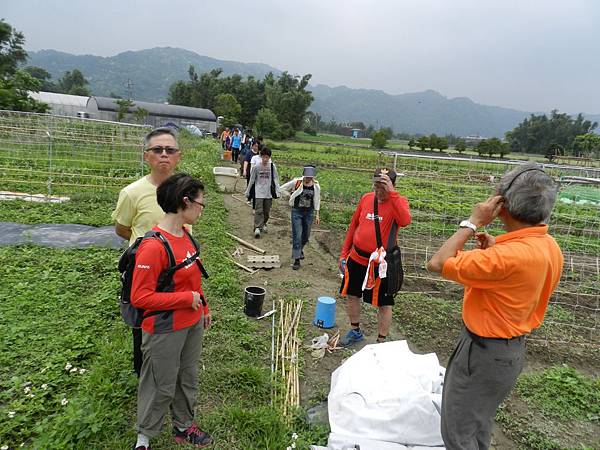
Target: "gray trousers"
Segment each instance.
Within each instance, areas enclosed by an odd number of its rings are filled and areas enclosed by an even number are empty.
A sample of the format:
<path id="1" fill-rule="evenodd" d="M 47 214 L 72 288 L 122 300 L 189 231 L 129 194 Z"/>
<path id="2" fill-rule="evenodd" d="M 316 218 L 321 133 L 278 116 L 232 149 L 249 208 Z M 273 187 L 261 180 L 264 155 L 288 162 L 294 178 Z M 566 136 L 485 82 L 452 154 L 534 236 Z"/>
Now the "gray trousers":
<path id="1" fill-rule="evenodd" d="M 443 390 L 441 420 L 441 433 L 447 450 L 487 450 L 491 441 L 491 427 L 497 408 L 513 387 L 522 369 L 525 347 L 525 336 L 509 339 L 498 339 L 480 338 L 471 334 L 463 327 L 453 353 L 450 358 L 445 375 Z"/>
<path id="2" fill-rule="evenodd" d="M 272 198 L 264 199 L 260 198 L 256 198 L 255 203 L 254 228 L 260 228 L 265 225 L 266 225 L 270 216 L 270 211 L 272 204 Z"/>
<path id="3" fill-rule="evenodd" d="M 173 425 L 180 428 L 186 428 L 192 425 L 195 413 L 198 378 L 198 365 L 202 349 L 203 329 L 204 317 L 195 325 L 188 328 L 168 333 L 158 334 L 151 334 L 143 332 L 142 340 L 143 362 L 138 388 L 137 415 L 136 431 L 152 438 L 159 434 L 167 413 L 170 407 Z"/>

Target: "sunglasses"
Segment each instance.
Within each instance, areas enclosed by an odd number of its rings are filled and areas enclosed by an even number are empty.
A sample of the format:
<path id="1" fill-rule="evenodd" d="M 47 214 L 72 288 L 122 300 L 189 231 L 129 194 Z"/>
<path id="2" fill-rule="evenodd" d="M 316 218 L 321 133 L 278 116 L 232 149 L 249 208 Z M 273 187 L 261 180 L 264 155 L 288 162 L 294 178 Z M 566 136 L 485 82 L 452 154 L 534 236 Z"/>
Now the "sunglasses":
<path id="1" fill-rule="evenodd" d="M 201 206 L 203 210 L 205 208 L 205 204 L 203 202 L 199 202 L 192 199 L 189 199 L 190 202 L 195 203 Z"/>
<path id="2" fill-rule="evenodd" d="M 167 153 L 169 155 L 173 155 L 180 151 L 179 150 L 179 149 L 175 147 L 163 146 L 155 146 L 144 150 L 147 152 L 151 151 L 153 153 L 157 155 L 162 155 L 163 151 Z"/>

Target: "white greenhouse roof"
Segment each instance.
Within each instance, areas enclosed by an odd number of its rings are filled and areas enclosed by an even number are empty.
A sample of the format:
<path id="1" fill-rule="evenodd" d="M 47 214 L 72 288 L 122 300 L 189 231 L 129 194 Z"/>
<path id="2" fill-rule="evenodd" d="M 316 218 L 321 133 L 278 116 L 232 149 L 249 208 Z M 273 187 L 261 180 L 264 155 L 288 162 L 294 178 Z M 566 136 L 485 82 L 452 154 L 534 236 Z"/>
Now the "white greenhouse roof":
<path id="1" fill-rule="evenodd" d="M 46 92 L 41 91 L 39 92 L 29 92 L 30 97 L 35 100 L 50 104 L 51 105 L 55 105 L 74 106 L 79 107 L 83 110 L 85 110 L 89 97 L 85 96 L 81 96 L 65 94 Z"/>

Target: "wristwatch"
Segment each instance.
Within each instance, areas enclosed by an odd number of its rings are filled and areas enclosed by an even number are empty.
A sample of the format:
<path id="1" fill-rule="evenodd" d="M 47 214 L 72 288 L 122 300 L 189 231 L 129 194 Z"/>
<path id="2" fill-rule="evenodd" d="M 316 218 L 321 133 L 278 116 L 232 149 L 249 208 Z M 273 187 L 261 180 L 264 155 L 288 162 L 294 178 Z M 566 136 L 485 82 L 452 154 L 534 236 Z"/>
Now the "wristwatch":
<path id="1" fill-rule="evenodd" d="M 477 226 L 468 220 L 464 220 L 460 222 L 459 227 L 460 228 L 470 228 L 475 234 L 477 231 Z"/>

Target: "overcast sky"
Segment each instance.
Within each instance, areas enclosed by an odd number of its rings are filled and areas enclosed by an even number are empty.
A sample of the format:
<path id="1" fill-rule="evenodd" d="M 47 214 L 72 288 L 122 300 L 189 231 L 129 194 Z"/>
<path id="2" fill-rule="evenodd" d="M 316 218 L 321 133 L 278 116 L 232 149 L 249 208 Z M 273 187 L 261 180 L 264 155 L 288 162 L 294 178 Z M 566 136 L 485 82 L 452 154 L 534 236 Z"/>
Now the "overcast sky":
<path id="1" fill-rule="evenodd" d="M 71 53 L 110 56 L 123 51 L 165 46 L 181 47 L 211 57 L 246 62 L 260 62 L 297 74 L 312 73 L 314 83 L 383 90 L 393 94 L 433 89 L 448 97 L 471 97 L 475 102 L 530 111 L 548 111 L 554 108 L 570 113 L 600 113 L 600 0 L 217 0 L 1 0 L 0 17 L 25 34 L 27 50 L 54 49 Z"/>

